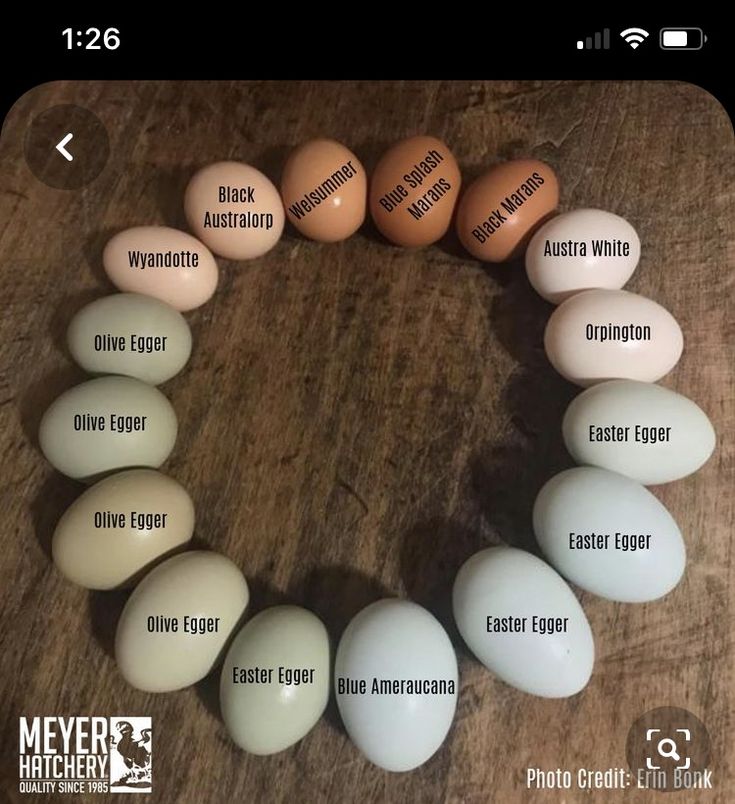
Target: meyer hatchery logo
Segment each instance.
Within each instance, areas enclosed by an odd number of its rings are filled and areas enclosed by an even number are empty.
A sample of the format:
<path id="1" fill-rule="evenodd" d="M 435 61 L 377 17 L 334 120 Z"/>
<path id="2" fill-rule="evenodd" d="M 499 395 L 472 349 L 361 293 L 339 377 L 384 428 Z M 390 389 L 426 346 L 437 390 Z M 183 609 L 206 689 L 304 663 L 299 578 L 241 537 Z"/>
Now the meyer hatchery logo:
<path id="1" fill-rule="evenodd" d="M 19 722 L 19 792 L 52 794 L 117 793 L 150 793 L 152 789 L 152 719 L 148 717 L 94 717 L 20 717 Z"/>

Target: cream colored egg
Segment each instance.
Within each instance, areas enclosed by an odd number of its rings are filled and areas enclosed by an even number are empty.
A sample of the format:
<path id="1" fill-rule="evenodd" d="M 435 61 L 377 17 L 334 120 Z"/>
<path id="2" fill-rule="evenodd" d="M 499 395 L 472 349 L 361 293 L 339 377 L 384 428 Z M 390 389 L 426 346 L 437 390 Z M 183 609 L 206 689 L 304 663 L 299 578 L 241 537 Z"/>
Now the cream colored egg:
<path id="1" fill-rule="evenodd" d="M 229 638 L 244 614 L 249 600 L 248 586 L 242 573 L 232 561 L 218 553 L 206 551 L 191 551 L 170 558 L 146 575 L 130 596 L 119 620 L 115 643 L 115 654 L 120 672 L 128 683 L 141 690 L 151 692 L 167 692 L 190 686 L 205 677 L 214 669 Z"/>
<path id="2" fill-rule="evenodd" d="M 640 257 L 640 239 L 632 225 L 622 217 L 600 209 L 576 209 L 556 216 L 543 225 L 533 236 L 526 251 L 525 264 L 530 283 L 541 296 L 554 304 L 558 304 L 578 292 L 594 288 L 621 289 L 635 270 Z"/>
<path id="3" fill-rule="evenodd" d="M 264 755 L 282 751 L 302 739 L 316 724 L 327 705 L 330 686 L 330 654 L 328 634 L 322 622 L 310 611 L 294 606 L 277 606 L 261 612 L 246 624 L 233 641 L 223 665 L 220 686 L 220 698 L 222 715 L 229 733 L 236 744 L 250 753 Z"/>
<path id="4" fill-rule="evenodd" d="M 673 316 L 662 306 L 650 299 L 627 291 L 599 289 L 579 293 L 566 300 L 553 312 L 546 326 L 544 341 L 546 353 L 554 368 L 568 380 L 584 387 L 612 379 L 630 379 L 653 383 L 668 373 L 677 363 L 682 353 L 683 341 L 682 331 Z"/>
<path id="5" fill-rule="evenodd" d="M 98 299 L 85 306 L 72 319 L 67 332 L 67 341 L 71 355 L 78 364 L 88 372 L 96 374 L 115 374 L 129 376 L 157 385 L 171 378 L 181 370 L 189 359 L 192 341 L 189 327 L 182 315 L 174 308 L 153 297 L 134 293 L 120 293 Z"/>
<path id="6" fill-rule="evenodd" d="M 214 293 L 218 280 L 218 267 L 212 254 L 203 243 L 185 232 L 163 226 L 138 226 L 121 231 L 110 239 L 103 252 L 103 263 L 105 271 L 114 285 L 121 291 L 139 293 L 154 297 L 181 311 L 191 310 L 204 304 Z"/>
<path id="7" fill-rule="evenodd" d="M 184 208 L 188 223 L 194 233 L 217 255 L 234 260 L 246 260 L 262 256 L 274 247 L 281 236 L 285 221 L 284 207 L 278 190 L 266 176 L 254 167 L 240 162 L 228 161 L 211 164 L 198 171 L 191 179 L 185 191 Z"/>
<path id="8" fill-rule="evenodd" d="M 154 470 L 137 469 L 113 474 L 90 487 L 70 506 L 60 519 L 53 536 L 52 552 L 55 565 L 68 580 L 90 589 L 110 589 L 126 584 L 151 565 L 190 540 L 194 525 L 194 506 L 188 493 L 177 481 Z"/>
<path id="9" fill-rule="evenodd" d="M 72 478 L 88 480 L 105 473 L 125 468 L 142 467 L 156 468 L 164 462 L 173 448 L 177 433 L 177 418 L 168 398 L 155 388 L 139 380 L 128 377 L 108 376 L 87 381 L 66 391 L 51 404 L 40 421 L 39 444 L 47 460 L 59 471 Z"/>

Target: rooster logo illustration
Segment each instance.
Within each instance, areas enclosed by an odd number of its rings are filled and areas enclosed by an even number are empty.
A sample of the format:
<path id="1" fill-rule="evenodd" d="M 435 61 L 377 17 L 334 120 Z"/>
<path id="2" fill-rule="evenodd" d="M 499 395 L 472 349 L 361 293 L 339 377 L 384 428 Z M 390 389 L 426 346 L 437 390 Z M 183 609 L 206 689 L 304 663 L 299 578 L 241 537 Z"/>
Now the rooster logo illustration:
<path id="1" fill-rule="evenodd" d="M 145 728 L 140 731 L 139 739 L 134 739 L 135 732 L 131 723 L 123 719 L 115 725 L 120 735 L 116 738 L 114 734 L 110 736 L 110 746 L 121 756 L 125 769 L 120 779 L 111 783 L 111 787 L 126 787 L 147 788 L 151 787 L 151 749 L 148 745 L 151 740 L 151 728 Z"/>

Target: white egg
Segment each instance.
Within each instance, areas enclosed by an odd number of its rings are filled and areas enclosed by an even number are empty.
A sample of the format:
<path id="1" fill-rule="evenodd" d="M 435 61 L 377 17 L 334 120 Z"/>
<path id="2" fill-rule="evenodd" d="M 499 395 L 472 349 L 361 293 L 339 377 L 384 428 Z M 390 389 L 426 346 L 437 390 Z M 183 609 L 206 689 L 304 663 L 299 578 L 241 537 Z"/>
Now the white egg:
<path id="1" fill-rule="evenodd" d="M 425 609 L 409 600 L 385 599 L 368 606 L 352 619 L 341 638 L 335 660 L 335 691 L 340 714 L 350 738 L 371 762 L 388 771 L 408 771 L 426 762 L 441 746 L 451 726 L 456 706 L 458 679 L 457 661 L 453 647 L 441 624 Z"/>
<path id="2" fill-rule="evenodd" d="M 594 645 L 592 633 L 584 611 L 566 582 L 546 563 L 529 552 L 502 546 L 485 549 L 472 556 L 460 569 L 453 586 L 453 607 L 455 620 L 462 636 L 474 655 L 492 672 L 505 682 L 525 692 L 544 697 L 559 698 L 574 695 L 584 688 L 591 675 L 594 659 Z"/>
<path id="3" fill-rule="evenodd" d="M 715 446 L 715 432 L 707 416 L 693 401 L 661 386 L 628 380 L 615 380 L 590 387 L 572 400 L 564 416 L 562 427 L 564 441 L 575 462 L 596 466 L 625 475 L 646 485 L 665 483 L 682 478 L 696 471 L 710 458 Z"/>
<path id="4" fill-rule="evenodd" d="M 616 473 L 593 467 L 576 467 L 557 474 L 544 485 L 536 499 L 533 511 L 533 525 L 537 540 L 546 557 L 561 574 L 582 588 L 608 599 L 624 602 L 647 602 L 661 597 L 677 586 L 685 567 L 685 547 L 678 526 L 668 511 L 651 492 L 635 481 Z"/>
<path id="5" fill-rule="evenodd" d="M 577 294 L 563 302 L 552 314 L 545 329 L 544 344 L 547 356 L 556 370 L 569 381 L 585 387 L 607 380 L 622 378 L 651 382 L 660 379 L 677 364 L 683 350 L 683 336 L 677 321 L 665 308 L 648 298 L 622 290 L 591 290 Z"/>
<path id="6" fill-rule="evenodd" d="M 282 605 L 264 610 L 247 623 L 237 635 L 228 651 L 223 667 L 220 684 L 221 711 L 228 731 L 235 743 L 245 750 L 257 755 L 267 755 L 282 751 L 302 739 L 316 724 L 327 705 L 330 686 L 330 651 L 328 634 L 323 624 L 312 612 L 296 606 Z"/>
<path id="7" fill-rule="evenodd" d="M 557 304 L 579 291 L 597 288 L 621 289 L 635 270 L 640 257 L 640 240 L 633 226 L 620 216 L 599 209 L 578 209 L 555 216 L 537 231 L 528 245 L 525 262 L 529 281 L 538 293 L 550 302 Z"/>

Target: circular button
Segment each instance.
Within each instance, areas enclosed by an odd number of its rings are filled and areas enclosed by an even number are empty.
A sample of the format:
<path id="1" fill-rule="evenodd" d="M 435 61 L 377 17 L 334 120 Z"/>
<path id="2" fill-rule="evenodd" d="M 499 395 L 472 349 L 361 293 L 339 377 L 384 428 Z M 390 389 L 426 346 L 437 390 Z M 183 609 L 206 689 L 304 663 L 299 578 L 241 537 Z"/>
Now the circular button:
<path id="1" fill-rule="evenodd" d="M 649 789 L 665 792 L 711 788 L 710 751 L 710 740 L 706 727 L 694 714 L 683 708 L 666 706 L 650 710 L 637 719 L 629 731 L 626 746 L 627 760 L 633 774 L 633 783 L 639 789 Z"/>
<path id="2" fill-rule="evenodd" d="M 40 181 L 56 189 L 73 190 L 85 186 L 97 177 L 108 160 L 110 152 L 109 139 L 106 129 L 97 116 L 85 108 L 70 103 L 49 108 L 34 118 L 27 131 L 24 142 L 24 155 L 29 168 Z"/>

